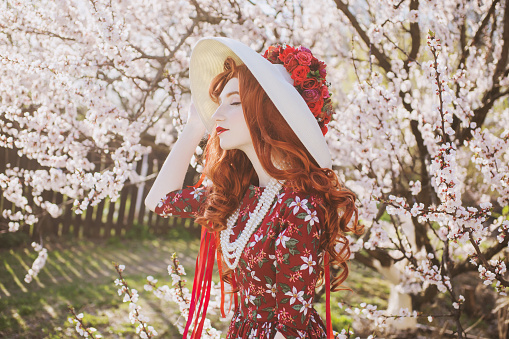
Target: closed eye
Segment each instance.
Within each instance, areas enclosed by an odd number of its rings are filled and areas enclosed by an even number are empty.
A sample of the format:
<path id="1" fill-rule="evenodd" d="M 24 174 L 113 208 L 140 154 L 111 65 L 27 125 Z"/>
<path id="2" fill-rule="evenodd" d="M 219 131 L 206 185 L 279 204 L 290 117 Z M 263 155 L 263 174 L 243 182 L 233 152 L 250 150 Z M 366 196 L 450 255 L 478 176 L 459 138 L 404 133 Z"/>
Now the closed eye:
<path id="1" fill-rule="evenodd" d="M 239 105 L 242 103 L 240 102 L 232 102 L 231 105 Z"/>

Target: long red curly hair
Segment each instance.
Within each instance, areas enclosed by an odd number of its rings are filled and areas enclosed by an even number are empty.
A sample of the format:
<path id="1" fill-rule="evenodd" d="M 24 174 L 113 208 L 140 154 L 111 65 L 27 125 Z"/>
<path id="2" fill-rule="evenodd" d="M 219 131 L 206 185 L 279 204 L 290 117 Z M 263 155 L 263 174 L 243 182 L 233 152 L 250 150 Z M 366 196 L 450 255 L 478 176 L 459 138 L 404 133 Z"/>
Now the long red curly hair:
<path id="1" fill-rule="evenodd" d="M 224 70 L 212 80 L 209 91 L 210 96 L 217 104 L 219 96 L 227 82 L 235 76 L 239 81 L 239 93 L 245 118 L 256 153 L 265 171 L 273 178 L 286 181 L 285 185 L 298 192 L 317 195 L 322 198 L 322 206 L 326 218 L 320 223 L 323 228 L 320 240 L 320 249 L 329 253 L 331 263 L 341 267 L 341 271 L 332 281 L 331 286 L 333 291 L 340 289 L 340 285 L 348 277 L 348 266 L 346 262 L 350 258 L 349 240 L 344 236 L 346 232 L 362 233 L 363 227 L 358 224 L 358 212 L 355 203 L 356 197 L 354 193 L 343 186 L 333 170 L 326 168 L 320 168 L 247 67 L 236 63 L 232 58 L 228 57 L 224 64 Z M 238 207 L 250 184 L 258 185 L 258 177 L 248 157 L 240 150 L 221 150 L 217 133 L 213 131 L 208 141 L 205 154 L 206 160 L 203 174 L 212 181 L 208 198 L 202 207 L 196 220 L 200 224 L 216 232 L 226 228 L 226 220 Z M 282 169 L 277 168 L 271 159 L 277 159 L 286 166 Z M 319 280 L 323 282 L 323 261 L 318 268 Z M 230 270 L 223 273 L 223 280 L 230 282 Z M 339 251 L 335 248 L 339 242 Z"/>

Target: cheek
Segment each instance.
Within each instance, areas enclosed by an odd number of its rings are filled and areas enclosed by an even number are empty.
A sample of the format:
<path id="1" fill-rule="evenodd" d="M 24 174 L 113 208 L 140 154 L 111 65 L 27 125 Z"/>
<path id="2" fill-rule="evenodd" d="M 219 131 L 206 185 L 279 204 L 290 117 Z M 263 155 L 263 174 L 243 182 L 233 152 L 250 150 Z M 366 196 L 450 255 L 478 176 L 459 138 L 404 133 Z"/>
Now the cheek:
<path id="1" fill-rule="evenodd" d="M 252 144 L 251 136 L 241 107 L 229 113 L 227 121 L 230 127 L 230 131 L 226 132 L 220 139 L 220 147 L 224 149 L 244 149 L 245 146 Z"/>
<path id="2" fill-rule="evenodd" d="M 240 127 L 239 130 L 243 133 L 244 137 L 244 139 L 249 139 L 249 141 L 251 141 L 250 132 L 249 133 L 249 128 L 243 114 L 242 115 L 241 119 L 239 119 L 238 126 Z"/>
<path id="3" fill-rule="evenodd" d="M 248 132 L 249 135 L 249 131 L 243 112 L 241 108 L 240 108 L 234 113 L 235 126 L 237 126 L 237 130 L 244 132 Z"/>

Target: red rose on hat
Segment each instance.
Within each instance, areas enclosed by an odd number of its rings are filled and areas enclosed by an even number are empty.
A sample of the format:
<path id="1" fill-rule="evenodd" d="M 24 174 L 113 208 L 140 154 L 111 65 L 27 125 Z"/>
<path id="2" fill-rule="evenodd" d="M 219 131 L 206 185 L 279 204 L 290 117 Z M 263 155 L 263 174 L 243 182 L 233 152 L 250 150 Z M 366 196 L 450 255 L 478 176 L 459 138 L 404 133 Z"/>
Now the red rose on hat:
<path id="1" fill-rule="evenodd" d="M 279 56 L 279 60 L 284 63 L 286 63 L 286 61 L 287 57 L 295 52 L 295 48 L 294 48 L 290 46 L 286 46 L 286 48 L 280 52 Z"/>
<path id="2" fill-rule="evenodd" d="M 296 67 L 292 73 L 291 78 L 294 79 L 294 85 L 300 85 L 306 78 L 307 80 L 307 74 L 310 72 L 309 67 L 300 65 Z"/>
<path id="3" fill-rule="evenodd" d="M 328 130 L 326 126 L 329 122 L 333 113 L 328 84 L 326 81 L 326 64 L 314 57 L 310 50 L 302 46 L 296 47 L 288 45 L 270 46 L 263 56 L 273 64 L 283 64 L 285 68 L 290 74 L 295 88 L 305 101 L 308 107 L 316 119 L 324 135 Z"/>
<path id="4" fill-rule="evenodd" d="M 302 96 L 307 103 L 312 102 L 319 101 L 317 100 L 321 99 L 321 91 L 317 89 L 309 89 L 303 91 Z"/>
<path id="5" fill-rule="evenodd" d="M 307 103 L 308 105 L 308 106 L 315 117 L 317 117 L 321 112 L 323 105 L 323 100 L 319 99 L 321 100 L 319 100 L 315 102 L 311 102 Z"/>
<path id="6" fill-rule="evenodd" d="M 308 78 L 304 80 L 302 84 L 302 88 L 305 90 L 314 89 L 318 89 L 320 85 L 320 83 L 314 78 Z"/>
<path id="7" fill-rule="evenodd" d="M 279 46 L 269 46 L 269 47 L 265 52 L 263 56 L 265 58 L 273 63 L 278 63 L 278 57 L 280 53 L 281 47 Z"/>
<path id="8" fill-rule="evenodd" d="M 298 61 L 293 54 L 286 56 L 286 58 L 284 64 L 285 67 L 289 73 L 293 73 L 293 72 L 298 65 L 299 67 L 299 63 Z"/>
<path id="9" fill-rule="evenodd" d="M 298 52 L 296 55 L 297 60 L 298 60 L 301 65 L 309 66 L 311 63 L 311 61 L 313 58 L 312 54 L 307 52 Z"/>
<path id="10" fill-rule="evenodd" d="M 301 51 L 306 52 L 310 54 L 312 54 L 311 50 L 303 46 L 299 46 L 298 51 Z"/>
<path id="11" fill-rule="evenodd" d="M 322 93 L 322 98 L 329 98 L 330 96 L 330 94 L 327 86 L 323 86 L 321 89 Z"/>

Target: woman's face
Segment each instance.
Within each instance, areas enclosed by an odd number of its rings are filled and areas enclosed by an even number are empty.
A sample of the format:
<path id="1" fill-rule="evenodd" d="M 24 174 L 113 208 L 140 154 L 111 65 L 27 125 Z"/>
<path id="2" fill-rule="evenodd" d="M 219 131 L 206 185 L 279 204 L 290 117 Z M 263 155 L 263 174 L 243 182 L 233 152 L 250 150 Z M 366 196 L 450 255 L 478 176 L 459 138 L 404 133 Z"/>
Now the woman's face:
<path id="1" fill-rule="evenodd" d="M 238 149 L 246 152 L 248 148 L 253 148 L 253 145 L 248 127 L 245 120 L 240 100 L 239 89 L 239 83 L 238 78 L 234 77 L 228 81 L 219 97 L 219 106 L 212 117 L 216 124 L 216 129 L 220 142 L 220 147 L 224 150 Z"/>

